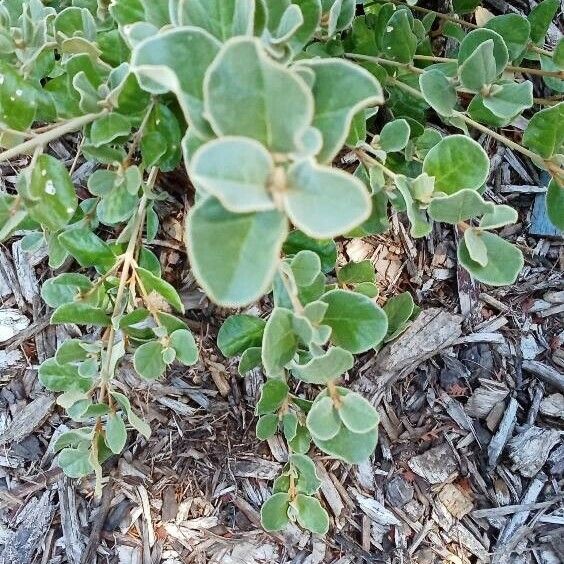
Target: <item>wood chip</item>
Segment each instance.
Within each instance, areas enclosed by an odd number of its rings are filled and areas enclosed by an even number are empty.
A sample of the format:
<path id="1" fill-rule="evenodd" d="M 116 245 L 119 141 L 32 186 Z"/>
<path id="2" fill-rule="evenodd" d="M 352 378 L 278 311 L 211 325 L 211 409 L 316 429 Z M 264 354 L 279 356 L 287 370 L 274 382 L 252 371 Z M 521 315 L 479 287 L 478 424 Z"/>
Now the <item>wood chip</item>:
<path id="1" fill-rule="evenodd" d="M 458 465 L 453 453 L 449 445 L 444 443 L 408 460 L 407 463 L 410 469 L 417 474 L 425 479 L 431 484 L 438 484 L 443 483 L 453 475 L 458 474 Z"/>
<path id="2" fill-rule="evenodd" d="M 16 443 L 34 431 L 40 425 L 50 412 L 55 401 L 53 396 L 48 396 L 44 395 L 37 398 L 16 414 L 10 425 L 0 435 L 0 446 L 11 442 Z"/>
<path id="3" fill-rule="evenodd" d="M 560 441 L 560 433 L 556 430 L 543 428 L 532 426 L 522 433 L 514 437 L 508 444 L 509 456 L 513 463 L 512 469 L 517 472 L 526 477 L 532 477 L 536 475 L 545 463 L 551 451 Z"/>

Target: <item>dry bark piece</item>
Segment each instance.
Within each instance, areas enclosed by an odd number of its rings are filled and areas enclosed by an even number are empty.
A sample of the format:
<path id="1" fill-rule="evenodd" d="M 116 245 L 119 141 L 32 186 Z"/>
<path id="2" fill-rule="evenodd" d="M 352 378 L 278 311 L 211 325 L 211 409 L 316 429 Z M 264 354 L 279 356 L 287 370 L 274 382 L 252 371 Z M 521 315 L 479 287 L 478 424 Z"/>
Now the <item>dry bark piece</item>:
<path id="1" fill-rule="evenodd" d="M 564 419 L 564 395 L 560 393 L 556 393 L 551 395 L 544 398 L 541 402 L 540 407 L 540 411 L 543 415 L 557 418 Z"/>
<path id="2" fill-rule="evenodd" d="M 407 464 L 411 470 L 432 484 L 438 484 L 443 483 L 454 474 L 458 474 L 458 465 L 451 449 L 447 443 L 444 443 L 408 460 Z"/>
<path id="3" fill-rule="evenodd" d="M 465 410 L 469 416 L 481 419 L 485 418 L 496 404 L 505 399 L 509 393 L 509 390 L 505 384 L 489 379 L 480 379 L 480 385 L 472 394 L 465 406 Z"/>
<path id="4" fill-rule="evenodd" d="M 50 412 L 55 400 L 52 396 L 40 396 L 27 405 L 24 409 L 18 412 L 8 427 L 0 435 L 0 446 L 10 442 L 17 443 L 36 429 L 40 425 Z"/>
<path id="5" fill-rule="evenodd" d="M 551 451 L 560 440 L 560 433 L 556 430 L 532 426 L 522 433 L 514 437 L 508 444 L 509 455 L 513 463 L 512 469 L 529 478 L 535 476 L 540 470 L 546 461 Z"/>
<path id="6" fill-rule="evenodd" d="M 30 323 L 29 319 L 17 309 L 8 309 L 0 309 L 0 343 L 6 342 L 27 328 Z"/>
<path id="7" fill-rule="evenodd" d="M 465 492 L 455 484 L 446 484 L 439 493 L 438 497 L 449 512 L 455 519 L 460 519 L 473 510 L 473 504 L 471 500 Z"/>

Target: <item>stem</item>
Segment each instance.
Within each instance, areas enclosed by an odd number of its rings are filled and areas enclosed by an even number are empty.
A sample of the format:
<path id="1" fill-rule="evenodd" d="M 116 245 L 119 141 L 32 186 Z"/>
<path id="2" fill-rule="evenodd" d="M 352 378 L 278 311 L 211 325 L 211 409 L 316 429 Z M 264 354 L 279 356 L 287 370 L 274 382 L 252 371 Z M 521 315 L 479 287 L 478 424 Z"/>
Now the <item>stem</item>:
<path id="1" fill-rule="evenodd" d="M 527 67 L 513 66 L 509 65 L 505 69 L 511 72 L 522 73 L 527 73 L 533 75 L 552 77 L 564 79 L 564 71 L 547 71 L 540 69 L 529 68 Z M 459 61 L 454 58 L 441 57 L 426 55 L 414 55 L 414 60 L 437 62 L 455 63 Z"/>
<path id="2" fill-rule="evenodd" d="M 130 163 L 140 142 L 149 119 L 151 114 L 154 107 L 154 99 L 152 99 L 150 103 L 147 111 L 144 116 L 139 128 L 134 135 L 133 139 L 128 151 L 125 161 L 126 165 Z"/>
<path id="3" fill-rule="evenodd" d="M 87 114 L 70 120 L 55 128 L 38 135 L 12 148 L 0 153 L 0 163 L 10 159 L 29 152 L 46 145 L 50 142 L 69 133 L 76 131 L 109 112 L 106 108 L 100 112 Z"/>
<path id="4" fill-rule="evenodd" d="M 363 60 L 376 63 L 405 69 L 418 74 L 422 74 L 426 71 L 408 63 L 403 63 L 386 59 L 380 57 L 351 53 L 345 53 L 346 57 L 354 59 Z"/>
<path id="5" fill-rule="evenodd" d="M 380 169 L 387 176 L 394 181 L 398 175 L 392 171 L 377 159 L 376 159 L 369 155 L 362 149 L 355 149 L 354 153 L 355 152 L 361 161 L 363 160 L 367 162 L 370 166 L 374 166 Z M 370 150 L 372 148 L 368 145 L 364 145 L 366 150 Z"/>

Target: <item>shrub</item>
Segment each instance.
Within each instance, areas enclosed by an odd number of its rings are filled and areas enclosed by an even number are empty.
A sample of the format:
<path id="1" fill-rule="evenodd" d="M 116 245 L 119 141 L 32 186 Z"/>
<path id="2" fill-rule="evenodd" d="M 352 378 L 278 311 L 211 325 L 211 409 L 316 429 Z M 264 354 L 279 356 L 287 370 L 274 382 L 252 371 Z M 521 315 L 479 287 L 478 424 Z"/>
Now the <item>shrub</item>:
<path id="1" fill-rule="evenodd" d="M 320 485 L 309 451 L 312 441 L 319 450 L 349 463 L 359 463 L 373 454 L 377 441 L 378 414 L 367 400 L 338 383 L 353 366 L 354 357 L 399 336 L 419 310 L 408 293 L 391 298 L 383 309 L 377 305 L 378 287 L 370 262 L 350 263 L 335 271 L 335 237 L 364 237 L 388 229 L 388 206 L 407 214 L 412 237 L 428 236 L 435 221 L 456 225 L 463 233 L 458 250 L 459 263 L 477 280 L 490 285 L 513 284 L 524 263 L 521 251 L 495 233 L 518 218 L 514 209 L 485 200 L 482 195 L 490 166 L 488 155 L 469 133 L 477 129 L 528 158 L 552 175 L 547 201 L 549 218 L 563 230 L 563 104 L 533 99 L 533 84 L 523 76 L 540 75 L 549 89 L 562 93 L 563 42 L 551 53 L 540 47 L 559 2 L 544 0 L 526 18 L 513 14 L 492 17 L 482 29 L 447 20 L 442 30 L 459 43 L 455 58 L 435 58 L 429 34 L 440 14 L 404 4 L 347 0 L 112 0 L 2 0 L 0 10 L 0 162 L 29 154 L 30 164 L 18 174 L 17 192 L 0 194 L 0 240 L 25 230 L 22 244 L 28 251 L 47 244 L 50 266 L 56 271 L 72 257 L 81 271 L 63 272 L 43 283 L 42 297 L 54 310 L 51 321 L 102 328 L 66 342 L 38 370 L 43 386 L 60 394 L 57 401 L 81 427 L 64 434 L 56 442 L 60 467 L 72 478 L 95 472 L 99 489 L 103 461 L 125 448 L 128 425 L 149 438 L 150 428 L 115 385 L 116 368 L 131 355 L 140 379 L 158 379 L 175 360 L 189 367 L 198 360 L 197 342 L 181 318 L 184 306 L 175 288 L 162 278 L 158 259 L 149 248 L 158 231 L 158 174 L 185 165 L 197 197 L 186 218 L 186 244 L 193 274 L 210 299 L 223 307 L 242 308 L 271 292 L 273 308 L 266 320 L 243 312 L 229 317 L 219 331 L 218 346 L 226 357 L 239 357 L 240 375 L 261 366 L 267 378 L 256 408 L 258 437 L 265 440 L 280 432 L 289 445 L 289 459 L 261 513 L 266 530 L 279 530 L 291 520 L 318 534 L 328 531 L 329 518 L 315 495 Z M 97 167 L 88 180 L 88 196 L 78 195 L 71 177 L 74 166 L 46 153 L 49 141 L 81 130 L 80 153 Z M 520 143 L 497 132 L 523 114 L 530 119 Z M 360 163 L 352 175 L 331 165 L 345 145 Z M 313 402 L 293 393 L 292 379 L 321 390 Z M 472 11 L 480 2 L 454 2 L 455 11 Z M 385 118 L 373 118 L 385 104 Z"/>

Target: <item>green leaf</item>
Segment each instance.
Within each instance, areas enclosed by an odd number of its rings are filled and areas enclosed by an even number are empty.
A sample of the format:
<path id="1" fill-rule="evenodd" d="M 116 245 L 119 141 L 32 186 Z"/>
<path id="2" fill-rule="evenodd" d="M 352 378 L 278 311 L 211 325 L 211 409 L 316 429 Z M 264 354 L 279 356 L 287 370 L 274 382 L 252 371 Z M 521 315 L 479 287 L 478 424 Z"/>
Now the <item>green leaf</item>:
<path id="1" fill-rule="evenodd" d="M 458 259 L 464 268 L 466 268 L 475 279 L 486 284 L 494 286 L 500 286 L 513 284 L 516 280 L 519 273 L 522 269 L 524 264 L 524 260 L 521 251 L 511 244 L 505 241 L 496 235 L 488 232 L 483 232 L 479 235 L 486 248 L 488 260 L 487 266 L 483 266 L 471 258 L 466 242 L 466 238 L 460 242 L 458 250 Z"/>
<path id="2" fill-rule="evenodd" d="M 484 184 L 489 174 L 489 159 L 483 148 L 474 140 L 463 135 L 451 135 L 443 139 L 428 152 L 423 163 L 423 171 L 429 175 L 435 177 L 435 189 L 449 195 L 463 189 L 472 189 L 476 190 Z"/>
<path id="3" fill-rule="evenodd" d="M 376 279 L 376 276 L 373 265 L 370 260 L 365 260 L 358 262 L 350 262 L 337 271 L 337 279 L 340 284 L 357 284 L 367 282 L 375 283 Z"/>
<path id="4" fill-rule="evenodd" d="M 310 237 L 321 239 L 334 237 L 343 234 L 357 226 L 369 217 L 371 204 L 369 195 L 361 181 L 353 176 L 341 170 L 319 165 L 312 160 L 303 160 L 293 164 L 288 171 L 288 188 L 283 194 L 287 213 L 293 223 Z M 347 202 L 346 206 L 341 205 L 343 201 Z"/>
<path id="5" fill-rule="evenodd" d="M 158 341 L 153 341 L 142 344 L 135 352 L 134 357 L 134 367 L 137 373 L 143 378 L 147 380 L 154 380 L 160 377 L 165 372 L 166 366 L 162 356 L 163 346 Z"/>
<path id="6" fill-rule="evenodd" d="M 37 108 L 37 98 L 35 88 L 12 68 L 3 61 L 0 64 L 0 122 L 4 123 L 10 128 L 20 131 L 24 131 L 30 127 L 35 119 Z"/>
<path id="7" fill-rule="evenodd" d="M 419 76 L 419 82 L 420 89 L 427 103 L 439 114 L 443 116 L 448 116 L 452 115 L 458 101 L 457 93 L 454 86 L 447 76 L 437 69 L 429 69 Z"/>
<path id="8" fill-rule="evenodd" d="M 523 144 L 530 149 L 539 154 L 542 158 L 549 159 L 554 155 L 562 152 L 564 144 L 564 127 L 561 126 L 564 121 L 564 102 L 560 102 L 559 104 L 539 111 L 532 116 L 523 135 Z"/>
<path id="9" fill-rule="evenodd" d="M 284 529 L 289 523 L 288 511 L 290 498 L 288 493 L 281 492 L 275 494 L 266 501 L 261 508 L 261 524 L 266 531 L 272 532 Z"/>
<path id="10" fill-rule="evenodd" d="M 77 302 L 72 303 L 66 303 L 58 307 L 53 314 L 50 321 L 53 324 L 75 323 L 82 325 L 95 325 L 105 327 L 110 326 L 111 322 L 110 318 L 103 309 L 97 308 L 88 304 Z"/>
<path id="11" fill-rule="evenodd" d="M 94 147 L 100 147 L 122 137 L 129 135 L 131 128 L 131 122 L 127 117 L 117 113 L 111 113 L 97 119 L 92 124 L 90 132 L 90 141 Z"/>
<path id="12" fill-rule="evenodd" d="M 338 347 L 330 347 L 323 355 L 313 357 L 307 363 L 303 364 L 292 363 L 292 374 L 303 381 L 313 384 L 324 384 L 331 380 L 339 377 L 352 368 L 354 364 L 354 358 L 351 353 Z"/>
<path id="13" fill-rule="evenodd" d="M 530 38 L 532 42 L 539 44 L 543 42 L 549 27 L 554 17 L 560 6 L 559 0 L 544 0 L 533 8 L 527 17 L 531 27 L 530 34 Z"/>
<path id="14" fill-rule="evenodd" d="M 58 348 L 55 355 L 55 360 L 61 365 L 82 361 L 86 360 L 87 352 L 79 339 L 69 339 L 71 340 L 64 341 Z"/>
<path id="15" fill-rule="evenodd" d="M 148 439 L 151 434 L 150 426 L 137 415 L 136 415 L 132 409 L 128 398 L 122 393 L 114 391 L 110 391 L 110 393 L 125 413 L 131 426 Z"/>
<path id="16" fill-rule="evenodd" d="M 481 4 L 481 0 L 453 0 L 453 9 L 456 13 L 463 14 L 471 12 Z"/>
<path id="17" fill-rule="evenodd" d="M 308 453 L 311 443 L 311 437 L 309 432 L 305 426 L 298 424 L 295 437 L 288 441 L 289 446 L 292 452 L 303 454 Z"/>
<path id="18" fill-rule="evenodd" d="M 276 207 L 268 188 L 269 180 L 274 168 L 274 162 L 269 152 L 259 142 L 243 137 L 228 137 L 209 142 L 202 146 L 194 155 L 191 162 L 190 171 L 191 178 L 196 187 L 216 197 L 227 210 L 240 213 L 271 210 Z"/>
<path id="19" fill-rule="evenodd" d="M 83 378 L 79 375 L 77 367 L 69 365 L 60 365 L 55 359 L 51 358 L 43 362 L 39 368 L 38 373 L 39 380 L 42 385 L 50 391 L 59 392 L 78 391 L 83 392 L 87 392 L 90 388 L 92 384 L 92 380 L 88 378 Z"/>
<path id="20" fill-rule="evenodd" d="M 280 212 L 274 211 L 245 214 L 236 214 L 225 210 L 215 198 L 207 198 L 191 209 L 187 221 L 187 240 L 189 257 L 194 274 L 202 287 L 212 300 L 224 306 L 240 307 L 254 302 L 267 291 L 271 284 L 277 266 L 282 244 L 287 234 L 287 221 Z M 221 247 L 217 246 L 218 241 L 222 241 Z M 212 254 L 209 249 L 217 249 Z"/>
<path id="21" fill-rule="evenodd" d="M 360 434 L 368 432 L 376 428 L 379 422 L 379 418 L 377 413 L 373 406 L 363 397 L 357 393 L 353 392 L 349 393 L 341 397 L 337 411 L 340 418 L 343 423 L 351 432 Z"/>
<path id="22" fill-rule="evenodd" d="M 94 266 L 106 270 L 112 267 L 116 261 L 116 256 L 109 245 L 89 229 L 83 228 L 73 228 L 65 231 L 59 235 L 58 239 L 60 244 L 78 261 L 80 265 L 85 267 Z"/>
<path id="23" fill-rule="evenodd" d="M 325 441 L 313 437 L 313 440 L 317 447 L 327 454 L 342 460 L 350 464 L 358 464 L 367 460 L 373 453 L 377 443 L 378 433 L 376 428 L 363 434 L 357 434 L 350 431 L 347 427 L 343 425 L 334 437 Z"/>
<path id="24" fill-rule="evenodd" d="M 313 99 L 305 83 L 299 75 L 268 57 L 258 39 L 241 37 L 236 37 L 227 41 L 224 45 L 207 72 L 204 88 L 205 94 L 205 110 L 214 131 L 218 136 L 231 135 L 249 137 L 255 139 L 274 152 L 288 153 L 296 150 L 296 141 L 310 124 L 313 116 Z"/>
<path id="25" fill-rule="evenodd" d="M 354 116 L 361 110 L 367 107 L 383 104 L 384 100 L 381 86 L 374 76 L 361 67 L 350 62 L 336 59 L 322 59 L 318 58 L 305 61 L 300 61 L 300 65 L 314 71 L 315 79 L 312 90 L 315 101 L 315 113 L 312 125 L 321 132 L 323 139 L 323 145 L 318 157 L 320 162 L 329 162 L 334 158 L 345 143 Z"/>
<path id="26" fill-rule="evenodd" d="M 321 485 L 321 480 L 318 478 L 314 462 L 309 457 L 302 454 L 292 454 L 289 458 L 290 463 L 298 472 L 298 479 L 296 485 L 298 492 L 308 495 L 313 495 L 318 490 Z"/>
<path id="27" fill-rule="evenodd" d="M 93 470 L 90 460 L 90 451 L 83 448 L 78 449 L 72 448 L 64 448 L 59 454 L 57 460 L 58 463 L 65 475 L 71 478 L 81 478 L 90 474 Z"/>
<path id="28" fill-rule="evenodd" d="M 366 351 L 377 346 L 383 339 L 387 330 L 387 319 L 383 310 L 367 297 L 356 293 L 338 289 L 327 292 L 321 299 L 329 305 L 323 321 L 324 324 L 329 325 L 332 329 L 331 342 L 355 354 Z"/>
<path id="29" fill-rule="evenodd" d="M 387 152 L 395 152 L 403 150 L 406 147 L 410 137 L 411 130 L 408 122 L 404 119 L 395 119 L 395 120 L 388 122 L 382 129 L 380 133 L 379 144 L 382 149 Z"/>
<path id="30" fill-rule="evenodd" d="M 399 62 L 406 63 L 412 62 L 417 46 L 417 38 L 411 28 L 411 23 L 408 10 L 398 9 L 393 14 L 387 22 L 384 33 L 381 40 L 383 51 L 386 57 Z"/>
<path id="31" fill-rule="evenodd" d="M 277 430 L 278 426 L 278 415 L 274 414 L 265 414 L 259 418 L 256 427 L 256 435 L 259 440 L 266 440 L 274 436 Z"/>
<path id="32" fill-rule="evenodd" d="M 79 293 L 87 291 L 92 288 L 92 283 L 88 277 L 78 273 L 63 273 L 46 281 L 43 285 L 41 291 L 41 295 L 43 299 L 50 307 L 55 308 L 67 303 L 73 302 Z"/>
<path id="33" fill-rule="evenodd" d="M 328 440 L 337 435 L 341 427 L 341 422 L 339 416 L 331 398 L 326 396 L 316 398 L 307 416 L 306 423 L 308 429 L 312 436 L 320 440 Z"/>
<path id="34" fill-rule="evenodd" d="M 564 188 L 559 187 L 556 180 L 552 179 L 549 185 L 546 199 L 547 213 L 550 220 L 553 225 L 562 231 L 564 231 Z"/>
<path id="35" fill-rule="evenodd" d="M 136 271 L 147 293 L 155 292 L 161 296 L 178 312 L 183 313 L 184 311 L 184 307 L 176 289 L 169 283 L 145 269 L 137 266 Z"/>
<path id="36" fill-rule="evenodd" d="M 256 411 L 257 415 L 263 415 L 276 412 L 286 400 L 289 392 L 289 388 L 285 381 L 277 379 L 268 379 L 262 387 L 260 398 L 256 406 Z"/>
<path id="37" fill-rule="evenodd" d="M 494 56 L 494 44 L 493 40 L 489 39 L 477 45 L 473 53 L 469 55 L 459 67 L 459 76 L 462 86 L 475 92 L 479 92 L 484 86 L 492 84 L 498 75 L 496 63 Z"/>
<path id="38" fill-rule="evenodd" d="M 179 3 L 178 12 L 179 25 L 187 25 L 206 30 L 220 41 L 224 42 L 230 38 L 236 36 L 253 34 L 253 28 L 255 12 L 255 3 L 251 0 L 192 0 Z"/>
<path id="39" fill-rule="evenodd" d="M 297 337 L 294 331 L 293 314 L 290 310 L 276 306 L 265 326 L 262 345 L 262 362 L 267 376 L 278 376 L 282 374 L 284 366 L 291 360 L 296 352 L 298 343 Z"/>
<path id="40" fill-rule="evenodd" d="M 178 118 L 168 107 L 161 103 L 157 103 L 152 111 L 141 140 L 140 147 L 144 163 L 147 168 L 151 166 L 158 166 L 164 172 L 173 170 L 179 163 L 181 159 L 181 142 L 182 136 L 181 129 Z M 188 131 L 194 133 L 196 128 L 189 128 Z"/>
<path id="41" fill-rule="evenodd" d="M 400 333 L 404 331 L 409 320 L 413 314 L 415 306 L 413 298 L 409 292 L 405 292 L 391 297 L 386 303 L 383 308 L 388 318 L 388 331 L 386 337 L 387 342 L 397 337 Z"/>
<path id="42" fill-rule="evenodd" d="M 495 229 L 503 227 L 510 224 L 516 223 L 518 219 L 517 211 L 508 205 L 496 205 L 485 213 L 480 221 L 479 226 L 482 229 Z"/>
<path id="43" fill-rule="evenodd" d="M 301 250 L 290 260 L 290 266 L 297 286 L 302 287 L 311 286 L 320 273 L 321 271 L 321 261 L 319 257 L 315 252 L 308 250 Z"/>
<path id="44" fill-rule="evenodd" d="M 479 193 L 474 190 L 464 189 L 449 196 L 440 197 L 434 197 L 431 201 L 427 210 L 430 217 L 436 221 L 448 223 L 455 225 L 460 222 L 477 217 L 487 212 L 492 208 L 492 204 L 485 202 Z"/>
<path id="45" fill-rule="evenodd" d="M 411 237 L 418 238 L 428 235 L 432 229 L 432 225 L 427 219 L 425 212 L 421 207 L 421 202 L 414 200 L 414 191 L 415 182 L 402 175 L 397 175 L 394 179 L 395 184 L 402 197 L 411 227 L 410 230 Z"/>
<path id="46" fill-rule="evenodd" d="M 491 18 L 484 26 L 498 33 L 503 39 L 507 47 L 510 61 L 517 60 L 526 48 L 528 43 L 531 27 L 529 21 L 523 16 L 513 13 L 508 13 Z"/>
<path id="47" fill-rule="evenodd" d="M 508 83 L 500 85 L 496 85 L 493 93 L 488 96 L 483 97 L 483 105 L 495 115 L 500 118 L 509 119 L 516 116 L 533 105 L 533 85 L 529 80 L 521 83 Z"/>
<path id="48" fill-rule="evenodd" d="M 107 445 L 114 454 L 120 454 L 125 446 L 127 439 L 127 434 L 125 424 L 121 416 L 114 413 L 109 415 L 105 428 L 105 441 Z"/>
<path id="49" fill-rule="evenodd" d="M 316 253 L 319 257 L 321 261 L 321 268 L 324 273 L 330 272 L 334 268 L 337 256 L 336 246 L 334 240 L 318 240 L 311 238 L 299 230 L 295 230 L 290 232 L 283 246 L 283 251 L 285 255 L 294 255 L 303 250 L 310 250 Z"/>
<path id="50" fill-rule="evenodd" d="M 78 202 L 75 189 L 68 172 L 63 163 L 51 156 L 42 154 L 37 159 L 29 179 L 29 183 L 23 188 L 24 198 L 29 199 L 27 210 L 30 218 L 44 226 L 51 231 L 57 231 L 66 226 L 75 213 Z"/>
<path id="51" fill-rule="evenodd" d="M 501 74 L 507 65 L 509 58 L 507 47 L 501 35 L 490 29 L 483 28 L 475 29 L 468 33 L 461 43 L 458 55 L 458 66 L 463 65 L 466 60 L 473 55 L 480 46 L 489 40 L 493 41 L 493 55 L 496 65 L 496 76 Z"/>
<path id="52" fill-rule="evenodd" d="M 177 97 L 187 121 L 203 136 L 210 137 L 211 133 L 210 126 L 204 115 L 204 78 L 207 70 L 219 51 L 221 44 L 211 35 L 202 29 L 188 27 L 171 29 L 150 37 L 137 45 L 133 52 L 131 65 L 143 89 L 153 94 L 162 94 L 171 90 Z M 185 53 L 191 53 L 188 58 Z"/>
<path id="53" fill-rule="evenodd" d="M 480 266 L 485 267 L 488 265 L 488 250 L 485 243 L 482 238 L 482 232 L 473 228 L 465 230 L 464 237 L 464 243 L 471 260 L 479 264 Z"/>
<path id="54" fill-rule="evenodd" d="M 263 319 L 252 315 L 245 314 L 231 315 L 225 320 L 218 333 L 217 340 L 218 347 L 223 355 L 229 358 L 235 356 L 240 355 L 248 349 L 252 347 L 261 347 L 263 334 L 266 323 Z"/>
<path id="55" fill-rule="evenodd" d="M 241 355 L 239 362 L 238 369 L 239 374 L 243 376 L 250 371 L 262 365 L 262 359 L 261 355 L 262 351 L 261 347 L 250 347 L 244 351 Z"/>
<path id="56" fill-rule="evenodd" d="M 325 535 L 329 529 L 329 518 L 327 513 L 318 500 L 315 498 L 301 494 L 298 494 L 292 504 L 297 513 L 297 521 L 302 527 L 316 534 Z"/>
<path id="57" fill-rule="evenodd" d="M 186 329 L 179 329 L 170 334 L 170 345 L 176 352 L 176 359 L 186 366 L 191 366 L 197 362 L 198 358 L 198 348 L 191 332 Z"/>

